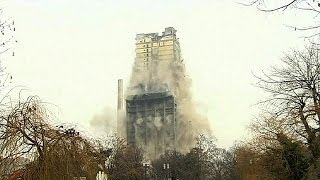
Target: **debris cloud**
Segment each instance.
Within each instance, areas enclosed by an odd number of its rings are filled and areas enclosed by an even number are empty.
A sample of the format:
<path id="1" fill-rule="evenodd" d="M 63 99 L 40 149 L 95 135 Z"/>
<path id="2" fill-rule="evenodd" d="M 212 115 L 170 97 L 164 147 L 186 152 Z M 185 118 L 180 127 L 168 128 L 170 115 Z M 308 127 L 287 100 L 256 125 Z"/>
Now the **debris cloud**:
<path id="1" fill-rule="evenodd" d="M 199 134 L 206 134 L 211 135 L 211 130 L 208 120 L 205 115 L 198 113 L 197 108 L 192 98 L 191 87 L 191 80 L 187 74 L 185 65 L 181 56 L 179 43 L 177 38 L 171 34 L 170 37 L 166 35 L 159 36 L 153 33 L 138 35 L 136 39 L 138 42 L 140 37 L 144 38 L 142 42 L 148 42 L 148 37 L 152 38 L 150 42 L 142 46 L 146 48 L 142 54 L 152 58 L 145 58 L 140 62 L 141 53 L 138 53 L 140 44 L 139 42 L 136 43 L 136 47 L 137 56 L 134 63 L 128 89 L 126 94 L 126 98 L 133 95 L 144 97 L 143 96 L 147 97 L 151 94 L 162 93 L 172 94 L 174 98 L 176 111 L 173 118 L 172 114 L 161 117 L 156 109 L 157 101 L 153 105 L 146 102 L 145 106 L 149 105 L 155 108 L 153 115 L 151 115 L 146 112 L 137 111 L 136 115 L 133 119 L 127 118 L 128 123 L 133 123 L 132 132 L 136 133 L 134 136 L 136 144 L 143 145 L 149 154 L 160 154 L 153 151 L 175 150 L 183 152 L 187 152 L 195 143 L 195 137 Z M 172 36 L 171 44 L 166 47 L 153 47 L 155 41 L 162 43 L 162 39 L 166 38 L 164 42 L 165 44 Z M 174 51 L 174 54 L 168 55 L 169 59 L 164 59 L 159 54 L 169 53 Z M 171 145 L 170 141 L 176 141 Z M 173 133 L 175 137 L 172 139 Z M 150 54 L 144 52 L 150 52 Z M 173 129 L 174 133 L 171 132 Z M 176 121 L 176 123 L 171 122 Z"/>

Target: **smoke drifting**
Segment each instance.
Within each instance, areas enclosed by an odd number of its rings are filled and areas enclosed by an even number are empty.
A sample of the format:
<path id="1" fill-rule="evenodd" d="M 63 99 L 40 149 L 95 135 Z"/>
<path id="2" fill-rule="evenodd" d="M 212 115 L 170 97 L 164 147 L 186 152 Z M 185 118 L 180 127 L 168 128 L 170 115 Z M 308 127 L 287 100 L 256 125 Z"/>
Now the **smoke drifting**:
<path id="1" fill-rule="evenodd" d="M 115 114 L 116 116 L 115 110 L 109 107 L 105 107 L 100 113 L 95 114 L 89 123 L 90 125 L 96 133 L 99 133 L 99 135 L 103 135 L 113 133 L 117 132 L 116 131 L 116 123 L 117 125 Z"/>
<path id="2" fill-rule="evenodd" d="M 176 144 L 174 145 L 169 143 L 170 139 L 172 126 L 173 117 L 169 115 L 161 119 L 161 117 L 156 114 L 153 116 L 149 116 L 146 118 L 138 117 L 136 120 L 128 119 L 127 120 L 134 123 L 135 139 L 138 144 L 145 144 L 143 136 L 148 136 L 148 140 L 153 140 L 158 142 L 148 141 L 146 148 L 148 154 L 158 154 L 153 151 L 159 151 L 168 150 L 168 147 L 174 146 L 174 149 L 183 152 L 189 151 L 187 150 L 195 144 L 195 137 L 200 133 L 207 134 L 211 134 L 210 126 L 208 120 L 205 115 L 197 113 L 197 108 L 193 102 L 191 91 L 191 80 L 187 75 L 185 65 L 179 56 L 179 58 L 166 61 L 162 61 L 154 58 L 141 68 L 142 64 L 137 62 L 133 66 L 131 78 L 129 87 L 127 91 L 127 95 L 133 95 L 149 93 L 155 93 L 169 91 L 175 98 L 175 102 L 177 106 L 176 115 L 176 122 L 175 126 L 176 132 Z M 150 133 L 144 132 L 147 134 L 140 134 L 147 130 L 152 129 Z M 146 120 L 146 127 L 143 125 Z M 162 139 L 162 142 L 158 140 L 155 139 Z"/>

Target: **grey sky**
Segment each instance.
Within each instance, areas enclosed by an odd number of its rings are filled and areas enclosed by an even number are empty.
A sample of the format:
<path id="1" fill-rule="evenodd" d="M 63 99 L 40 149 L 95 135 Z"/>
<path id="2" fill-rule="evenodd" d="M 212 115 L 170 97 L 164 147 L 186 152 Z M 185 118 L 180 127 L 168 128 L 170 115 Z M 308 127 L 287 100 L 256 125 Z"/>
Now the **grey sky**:
<path id="1" fill-rule="evenodd" d="M 173 26 L 178 30 L 183 56 L 187 66 L 187 70 L 193 81 L 193 90 L 194 98 L 199 107 L 199 111 L 206 113 L 212 125 L 213 133 L 218 139 L 221 146 L 228 147 L 236 140 L 244 137 L 246 127 L 252 118 L 257 112 L 257 108 L 251 106 L 261 97 L 261 92 L 252 86 L 253 78 L 251 71 L 258 71 L 278 62 L 283 52 L 295 47 L 303 45 L 303 39 L 299 38 L 300 34 L 284 26 L 288 22 L 293 22 L 297 19 L 297 15 L 267 15 L 252 8 L 244 7 L 232 1 L 214 0 L 163 0 L 159 1 L 147 0 L 127 0 L 123 1 L 109 0 L 57 0 L 53 1 L 45 0 L 13 0 L 3 2 L 6 13 L 14 18 L 17 28 L 16 37 L 19 42 L 15 50 L 16 56 L 7 61 L 8 71 L 13 74 L 14 84 L 27 86 L 33 94 L 37 94 L 44 100 L 59 106 L 58 116 L 61 122 L 75 123 L 82 127 L 89 129 L 89 121 L 103 110 L 116 108 L 117 78 L 129 79 L 132 64 L 134 60 L 134 39 L 136 33 L 151 32 L 161 32 L 166 26 Z"/>

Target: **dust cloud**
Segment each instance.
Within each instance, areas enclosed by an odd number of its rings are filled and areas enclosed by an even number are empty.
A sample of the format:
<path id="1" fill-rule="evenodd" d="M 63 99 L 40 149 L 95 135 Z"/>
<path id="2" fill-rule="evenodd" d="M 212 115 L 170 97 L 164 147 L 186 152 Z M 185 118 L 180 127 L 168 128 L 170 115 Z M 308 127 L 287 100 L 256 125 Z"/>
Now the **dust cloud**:
<path id="1" fill-rule="evenodd" d="M 186 72 L 186 67 L 181 57 L 166 61 L 161 61 L 157 59 L 153 59 L 145 64 L 137 62 L 133 65 L 132 73 L 128 90 L 127 91 L 127 95 L 136 95 L 150 93 L 169 92 L 174 96 L 177 109 L 176 111 L 175 138 L 176 140 L 175 144 L 170 144 L 173 129 L 171 122 L 173 121 L 173 117 L 167 116 L 162 118 L 156 114 L 153 116 L 142 117 L 138 114 L 136 120 L 126 119 L 129 121 L 136 121 L 133 123 L 135 134 L 135 139 L 138 144 L 146 144 L 145 142 L 144 136 L 148 136 L 149 143 L 147 141 L 146 151 L 150 154 L 159 154 L 152 151 L 163 151 L 171 148 L 181 152 L 186 152 L 194 145 L 196 136 L 201 133 L 211 135 L 211 129 L 206 115 L 202 114 L 197 111 L 197 107 L 193 101 L 192 97 L 191 88 L 192 81 L 191 80 Z M 150 133 L 142 131 L 147 131 L 151 128 Z M 146 120 L 146 125 L 142 124 Z"/>
<path id="2" fill-rule="evenodd" d="M 95 114 L 89 123 L 91 128 L 92 128 L 97 135 L 102 135 L 115 133 L 116 131 L 116 123 L 117 125 L 116 118 L 116 114 L 115 110 L 110 107 L 106 107 L 100 112 Z"/>

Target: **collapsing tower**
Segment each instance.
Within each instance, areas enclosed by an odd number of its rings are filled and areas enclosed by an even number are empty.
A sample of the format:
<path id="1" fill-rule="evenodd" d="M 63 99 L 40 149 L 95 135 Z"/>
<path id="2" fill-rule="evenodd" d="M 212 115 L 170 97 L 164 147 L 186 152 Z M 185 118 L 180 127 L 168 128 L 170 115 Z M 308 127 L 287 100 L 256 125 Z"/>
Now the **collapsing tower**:
<path id="1" fill-rule="evenodd" d="M 157 33 L 136 34 L 136 56 L 133 67 L 129 87 L 126 94 L 126 117 L 125 121 L 126 127 L 126 136 L 128 144 L 131 144 L 144 147 L 150 159 L 154 159 L 167 150 L 176 150 L 181 151 L 189 145 L 194 138 L 191 132 L 191 122 L 195 122 L 190 110 L 192 107 L 190 91 L 190 81 L 186 75 L 185 71 L 185 67 L 181 56 L 179 40 L 176 35 L 176 30 L 172 27 L 167 27 L 161 35 Z"/>
<path id="2" fill-rule="evenodd" d="M 126 100 L 127 110 L 127 138 L 128 144 L 143 145 L 150 158 L 155 157 L 162 153 L 166 150 L 171 150 L 175 149 L 176 139 L 176 128 L 175 130 L 176 122 L 176 107 L 175 103 L 174 96 L 168 92 L 161 92 L 157 93 L 147 93 L 145 94 L 128 96 Z"/>

